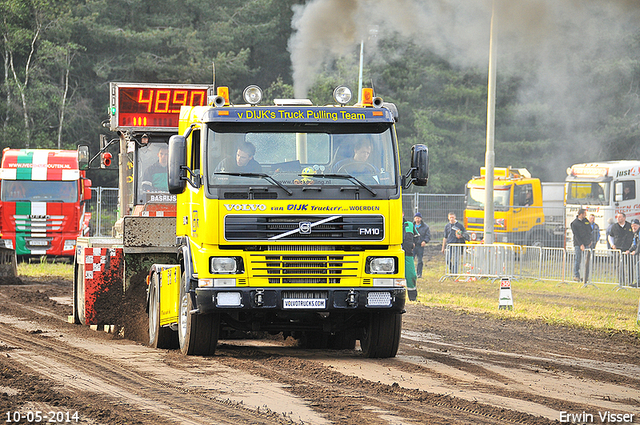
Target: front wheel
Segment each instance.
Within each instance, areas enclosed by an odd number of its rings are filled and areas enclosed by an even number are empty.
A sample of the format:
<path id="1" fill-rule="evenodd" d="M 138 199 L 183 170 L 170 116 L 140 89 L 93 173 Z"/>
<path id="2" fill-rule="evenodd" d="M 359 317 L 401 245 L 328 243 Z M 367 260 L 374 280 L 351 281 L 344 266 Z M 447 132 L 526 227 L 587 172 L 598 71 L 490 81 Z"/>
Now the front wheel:
<path id="1" fill-rule="evenodd" d="M 369 318 L 368 322 L 365 326 L 364 333 L 360 341 L 362 350 L 365 357 L 370 358 L 382 358 L 395 357 L 398 350 L 400 338 L 402 322 L 402 315 L 397 313 L 382 312 L 384 313 L 372 313 Z"/>
<path id="2" fill-rule="evenodd" d="M 345 349 L 352 350 L 355 348 L 356 340 L 356 333 L 354 329 L 348 329 L 341 331 L 337 332 L 333 335 L 330 335 L 328 341 L 328 348 L 335 349 Z"/>
<path id="3" fill-rule="evenodd" d="M 148 316 L 149 338 L 149 345 L 154 348 L 175 348 L 177 336 L 175 331 L 173 331 L 168 327 L 160 327 L 160 284 L 158 274 L 154 272 L 149 289 L 149 309 Z"/>
<path id="4" fill-rule="evenodd" d="M 539 230 L 538 230 L 534 232 L 529 236 L 527 243 L 529 246 L 538 247 L 544 247 L 547 241 L 547 236 L 546 232 Z"/>
<path id="5" fill-rule="evenodd" d="M 219 314 L 194 314 L 190 312 L 194 309 L 191 295 L 186 289 L 186 274 L 183 272 L 181 280 L 178 325 L 178 336 L 180 349 L 183 354 L 188 355 L 213 355 L 218 341 L 220 326 L 220 318 Z"/>

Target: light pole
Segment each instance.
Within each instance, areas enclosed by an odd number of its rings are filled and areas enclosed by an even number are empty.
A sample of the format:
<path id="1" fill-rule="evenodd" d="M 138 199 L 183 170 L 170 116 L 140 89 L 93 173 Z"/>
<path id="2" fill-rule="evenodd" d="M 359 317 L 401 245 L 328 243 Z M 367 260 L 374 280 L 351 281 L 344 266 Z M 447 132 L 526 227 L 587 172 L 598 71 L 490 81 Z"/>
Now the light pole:
<path id="1" fill-rule="evenodd" d="M 495 7 L 495 0 L 493 0 L 490 30 L 489 64 L 488 75 L 488 96 L 487 119 L 486 149 L 485 160 L 485 198 L 484 221 L 484 244 L 493 244 L 495 241 L 494 224 L 494 203 L 493 199 L 494 187 L 493 183 L 494 177 L 495 154 L 494 149 L 495 125 L 496 69 L 497 62 L 496 47 L 494 36 L 494 29 L 496 24 Z"/>

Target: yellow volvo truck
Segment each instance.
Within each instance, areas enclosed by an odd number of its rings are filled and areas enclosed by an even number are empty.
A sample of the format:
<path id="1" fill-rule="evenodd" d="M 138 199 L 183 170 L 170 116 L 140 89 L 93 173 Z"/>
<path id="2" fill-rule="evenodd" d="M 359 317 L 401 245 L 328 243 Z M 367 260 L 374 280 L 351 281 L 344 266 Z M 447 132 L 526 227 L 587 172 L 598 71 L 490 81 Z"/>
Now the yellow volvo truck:
<path id="1" fill-rule="evenodd" d="M 559 247 L 563 245 L 564 223 L 564 183 L 545 183 L 534 177 L 525 168 L 497 167 L 494 170 L 494 221 L 495 242 L 518 245 Z M 464 224 L 471 242 L 482 242 L 484 234 L 485 168 L 482 166 L 480 175 L 473 178 L 467 183 L 465 201 Z"/>
<path id="2" fill-rule="evenodd" d="M 412 184 L 427 185 L 428 151 L 424 145 L 413 145 L 410 171 L 401 176 L 395 128 L 397 107 L 373 96 L 372 89 L 364 89 L 362 104 L 347 106 L 351 93 L 342 86 L 334 91 L 335 105 L 315 106 L 307 99 L 277 99 L 272 106 L 260 106 L 262 94 L 257 86 L 249 86 L 244 93 L 245 105 L 230 105 L 227 88 L 220 87 L 210 106 L 180 108 L 179 133 L 169 139 L 168 191 L 177 195 L 177 235 L 178 265 L 154 264 L 148 276 L 148 304 L 150 344 L 157 347 L 169 347 L 177 337 L 183 354 L 212 355 L 222 331 L 231 330 L 268 332 L 297 338 L 304 347 L 353 349 L 358 339 L 365 357 L 393 357 L 397 352 L 406 297 L 402 235 L 401 191 Z"/>

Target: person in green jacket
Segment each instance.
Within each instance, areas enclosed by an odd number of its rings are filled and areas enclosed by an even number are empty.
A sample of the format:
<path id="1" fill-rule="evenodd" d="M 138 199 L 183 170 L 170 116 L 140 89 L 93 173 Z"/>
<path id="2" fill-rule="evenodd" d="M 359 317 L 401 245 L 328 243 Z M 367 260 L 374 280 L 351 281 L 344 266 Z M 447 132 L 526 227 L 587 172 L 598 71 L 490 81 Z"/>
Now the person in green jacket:
<path id="1" fill-rule="evenodd" d="M 406 219 L 403 212 L 403 239 L 402 246 L 405 253 L 405 276 L 409 298 L 410 301 L 415 301 L 417 297 L 417 285 L 416 287 L 417 277 L 414 262 L 413 252 L 415 244 L 419 237 L 419 236 L 413 222 Z"/>

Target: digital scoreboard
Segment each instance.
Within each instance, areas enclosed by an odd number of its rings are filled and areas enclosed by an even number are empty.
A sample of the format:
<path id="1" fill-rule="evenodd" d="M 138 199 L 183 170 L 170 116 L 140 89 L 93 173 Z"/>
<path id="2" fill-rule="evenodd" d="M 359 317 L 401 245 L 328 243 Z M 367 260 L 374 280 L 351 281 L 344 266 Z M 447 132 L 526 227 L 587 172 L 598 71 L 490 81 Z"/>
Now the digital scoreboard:
<path id="1" fill-rule="evenodd" d="M 213 86 L 201 85 L 140 84 L 128 83 L 119 83 L 111 82 L 110 87 L 110 126 L 111 130 L 119 129 L 149 131 L 177 131 L 180 111 L 181 106 L 203 106 L 207 104 L 208 97 L 213 95 Z"/>

